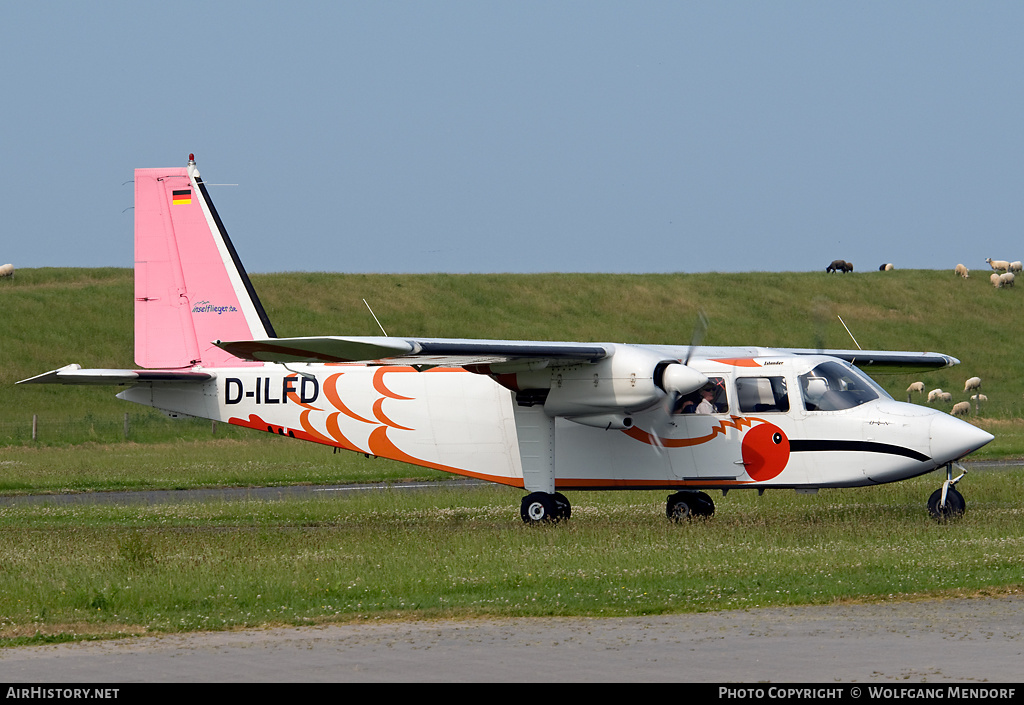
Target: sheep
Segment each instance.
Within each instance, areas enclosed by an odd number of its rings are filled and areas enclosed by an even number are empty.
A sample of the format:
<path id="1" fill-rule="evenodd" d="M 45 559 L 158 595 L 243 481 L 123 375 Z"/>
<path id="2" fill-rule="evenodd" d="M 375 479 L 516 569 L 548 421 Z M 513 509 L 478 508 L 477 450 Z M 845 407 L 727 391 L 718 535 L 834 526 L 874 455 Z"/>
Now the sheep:
<path id="1" fill-rule="evenodd" d="M 940 401 L 948 403 L 952 401 L 952 394 L 948 392 L 942 392 L 939 396 Z"/>
<path id="2" fill-rule="evenodd" d="M 982 380 L 981 381 L 980 377 L 975 376 L 966 380 L 964 390 L 965 393 L 971 390 L 980 389 Z"/>
<path id="3" fill-rule="evenodd" d="M 1010 263 L 1009 270 L 1011 272 L 1021 272 L 1024 267 L 1021 261 L 1015 261 Z"/>
<path id="4" fill-rule="evenodd" d="M 998 275 L 1000 282 L 1000 288 L 1010 287 L 1014 287 L 1014 283 L 1015 275 L 1011 272 L 1006 272 Z"/>
<path id="5" fill-rule="evenodd" d="M 967 267 L 961 263 L 958 263 L 954 269 L 954 273 L 964 278 L 969 278 L 969 271 Z"/>
<path id="6" fill-rule="evenodd" d="M 951 413 L 956 416 L 963 416 L 967 415 L 970 411 L 970 403 L 966 401 L 962 401 L 955 404 L 952 408 Z"/>
<path id="7" fill-rule="evenodd" d="M 930 403 L 934 401 L 939 398 L 944 392 L 939 388 L 931 390 L 928 394 L 927 401 Z"/>
<path id="8" fill-rule="evenodd" d="M 840 271 L 844 273 L 851 272 L 853 271 L 853 264 L 842 259 L 838 259 L 832 261 L 826 269 L 826 273 L 832 273 L 836 271 Z"/>
<path id="9" fill-rule="evenodd" d="M 1002 281 L 998 273 L 993 272 L 990 276 L 990 281 L 995 288 L 1001 288 L 1002 284 Z"/>
<path id="10" fill-rule="evenodd" d="M 986 261 L 994 271 L 1006 271 L 1009 269 L 1010 263 L 1004 260 L 993 260 L 990 258 L 986 258 L 985 262 Z"/>
<path id="11" fill-rule="evenodd" d="M 987 402 L 988 400 L 987 396 L 983 394 L 976 394 L 971 396 L 971 401 L 978 402 Z"/>
<path id="12" fill-rule="evenodd" d="M 879 266 L 879 271 L 892 271 L 894 268 L 893 264 L 889 263 L 887 263 Z"/>
<path id="13" fill-rule="evenodd" d="M 914 392 L 923 393 L 924 389 L 923 382 L 918 381 L 912 383 L 907 389 L 908 393 Z"/>
<path id="14" fill-rule="evenodd" d="M 9 263 L 0 266 L 0 277 L 12 277 L 14 273 L 14 266 Z"/>

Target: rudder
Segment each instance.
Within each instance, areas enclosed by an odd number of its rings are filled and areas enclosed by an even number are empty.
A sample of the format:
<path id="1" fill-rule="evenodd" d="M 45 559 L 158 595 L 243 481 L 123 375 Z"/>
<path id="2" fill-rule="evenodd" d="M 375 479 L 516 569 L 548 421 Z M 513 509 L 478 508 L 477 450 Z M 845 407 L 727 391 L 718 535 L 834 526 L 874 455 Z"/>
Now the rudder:
<path id="1" fill-rule="evenodd" d="M 141 168 L 135 170 L 135 362 L 145 368 L 233 367 L 260 364 L 243 361 L 212 344 L 216 340 L 244 340 L 277 337 L 239 259 L 191 157 L 186 168 Z"/>

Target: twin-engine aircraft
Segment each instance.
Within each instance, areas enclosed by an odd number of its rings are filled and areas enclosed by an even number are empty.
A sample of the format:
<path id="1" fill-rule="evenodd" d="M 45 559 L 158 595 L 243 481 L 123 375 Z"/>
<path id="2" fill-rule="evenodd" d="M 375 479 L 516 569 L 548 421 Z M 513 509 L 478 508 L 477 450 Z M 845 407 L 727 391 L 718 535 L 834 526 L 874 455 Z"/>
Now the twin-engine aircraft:
<path id="1" fill-rule="evenodd" d="M 824 487 L 857 487 L 899 481 L 946 467 L 947 478 L 929 500 L 929 511 L 939 519 L 963 513 L 965 505 L 952 474 L 955 462 L 994 439 L 990 434 L 940 411 L 895 401 L 859 367 L 879 372 L 927 371 L 958 364 L 956 359 L 939 353 L 644 345 L 637 344 L 333 336 L 277 338 L 190 155 L 187 167 L 135 170 L 135 362 L 141 369 L 83 369 L 76 363 L 21 382 L 124 386 L 119 398 L 154 407 L 171 415 L 206 418 L 524 489 L 521 518 L 528 523 L 569 519 L 572 507 L 563 492 L 578 490 L 666 489 L 669 519 L 712 515 L 715 507 L 706 490 L 789 488 L 810 493 Z"/>

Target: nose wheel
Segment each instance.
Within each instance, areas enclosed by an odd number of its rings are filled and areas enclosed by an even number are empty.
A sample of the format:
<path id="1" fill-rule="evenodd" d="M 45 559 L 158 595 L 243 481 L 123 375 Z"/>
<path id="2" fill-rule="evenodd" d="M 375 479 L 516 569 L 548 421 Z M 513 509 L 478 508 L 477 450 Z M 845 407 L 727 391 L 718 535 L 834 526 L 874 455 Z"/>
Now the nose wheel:
<path id="1" fill-rule="evenodd" d="M 932 493 L 928 501 L 928 510 L 930 515 L 938 521 L 942 522 L 958 518 L 964 514 L 966 509 L 966 503 L 961 493 L 954 487 L 968 472 L 962 466 L 956 465 L 963 472 L 954 479 L 952 475 L 954 463 L 948 463 L 947 468 L 947 478 L 941 488 Z"/>

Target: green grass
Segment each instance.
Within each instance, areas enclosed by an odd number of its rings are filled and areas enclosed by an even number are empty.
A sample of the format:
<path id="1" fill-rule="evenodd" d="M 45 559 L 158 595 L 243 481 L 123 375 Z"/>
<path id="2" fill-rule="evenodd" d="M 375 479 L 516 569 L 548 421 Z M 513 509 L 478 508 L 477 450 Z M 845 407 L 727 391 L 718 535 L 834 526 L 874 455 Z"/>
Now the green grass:
<path id="1" fill-rule="evenodd" d="M 390 335 L 687 344 L 701 309 L 711 320 L 705 344 L 856 348 L 839 319 L 840 315 L 864 349 L 932 350 L 960 358 L 961 366 L 920 376 L 880 376 L 881 383 L 896 399 L 905 399 L 907 385 L 919 377 L 928 389 L 942 387 L 961 401 L 964 379 L 980 375 L 989 402 L 981 411 L 986 418 L 1024 418 L 1024 356 L 1020 355 L 1017 326 L 1024 294 L 1015 289 L 995 290 L 980 273 L 965 281 L 948 271 L 909 270 L 838 275 L 788 272 L 626 275 L 590 274 L 387 275 L 300 273 L 253 275 L 254 284 L 280 336 L 335 334 L 374 335 L 380 332 L 361 300 L 366 299 Z M 5 335 L 0 351 L 0 385 L 5 403 L 0 404 L 0 443 L 24 443 L 22 429 L 35 413 L 45 428 L 90 415 L 118 426 L 125 412 L 160 419 L 158 414 L 115 399 L 110 388 L 11 385 L 17 381 L 75 361 L 86 367 L 133 367 L 133 283 L 130 269 L 19 269 L 16 280 L 0 282 L 0 319 Z M 166 422 L 155 441 L 177 433 L 182 437 L 202 438 L 206 430 Z"/>
<path id="2" fill-rule="evenodd" d="M 969 478 L 969 513 L 959 522 L 939 525 L 926 516 L 923 499 L 938 482 L 934 477 L 875 488 L 823 491 L 814 497 L 788 492 L 733 492 L 719 502 L 713 520 L 673 525 L 663 517 L 665 492 L 577 493 L 572 521 L 556 526 L 525 526 L 517 519 L 518 491 L 495 487 L 412 491 L 386 490 L 301 501 L 69 506 L 35 505 L 0 508 L 0 645 L 117 635 L 232 628 L 272 624 L 301 625 L 365 620 L 444 617 L 623 616 L 867 600 L 1018 592 L 1024 575 L 1024 511 L 1020 509 L 1019 489 L 1024 472 L 980 472 Z"/>
<path id="3" fill-rule="evenodd" d="M 7 495 L 94 491 L 264 486 L 308 484 L 362 483 L 450 479 L 451 475 L 381 458 L 368 458 L 353 452 L 335 452 L 324 446 L 250 431 L 246 439 L 189 440 L 157 443 L 87 443 L 78 445 L 9 447 L 0 454 L 0 494 Z"/>
<path id="4" fill-rule="evenodd" d="M 626 615 L 1017 591 L 1024 580 L 1024 515 L 1020 507 L 1021 471 L 971 473 L 962 485 L 969 511 L 959 522 L 939 525 L 927 517 L 924 501 L 941 480 L 938 474 L 877 488 L 823 491 L 817 494 L 730 492 L 712 521 L 675 525 L 664 518 L 665 492 L 574 493 L 572 521 L 556 526 L 524 527 L 518 516 L 520 492 L 506 488 L 439 488 L 428 492 L 377 491 L 307 500 L 122 506 L 37 504 L 0 508 L 0 646 L 129 634 L 357 620 L 455 616 Z M 996 291 L 981 276 L 964 281 L 947 272 L 915 270 L 842 276 L 811 273 L 624 275 L 395 275 L 277 274 L 252 277 L 280 335 L 378 334 L 364 297 L 391 335 L 688 343 L 700 309 L 711 318 L 705 344 L 855 348 L 836 316 L 841 316 L 864 348 L 940 351 L 962 359 L 960 367 L 921 376 L 927 389 L 942 387 L 961 399 L 964 378 L 980 375 L 989 401 L 972 421 L 997 436 L 977 458 L 1024 457 L 1024 362 L 1018 348 L 1019 291 Z M 202 421 L 172 421 L 151 410 L 116 400 L 110 387 L 14 386 L 13 382 L 75 361 L 87 367 L 132 367 L 132 273 L 127 269 L 29 269 L 0 284 L 0 390 L 0 494 L 130 489 L 430 480 L 449 476 L 394 463 Z M 916 376 L 878 378 L 897 400 Z M 39 417 L 39 440 L 31 440 L 31 415 Z"/>

